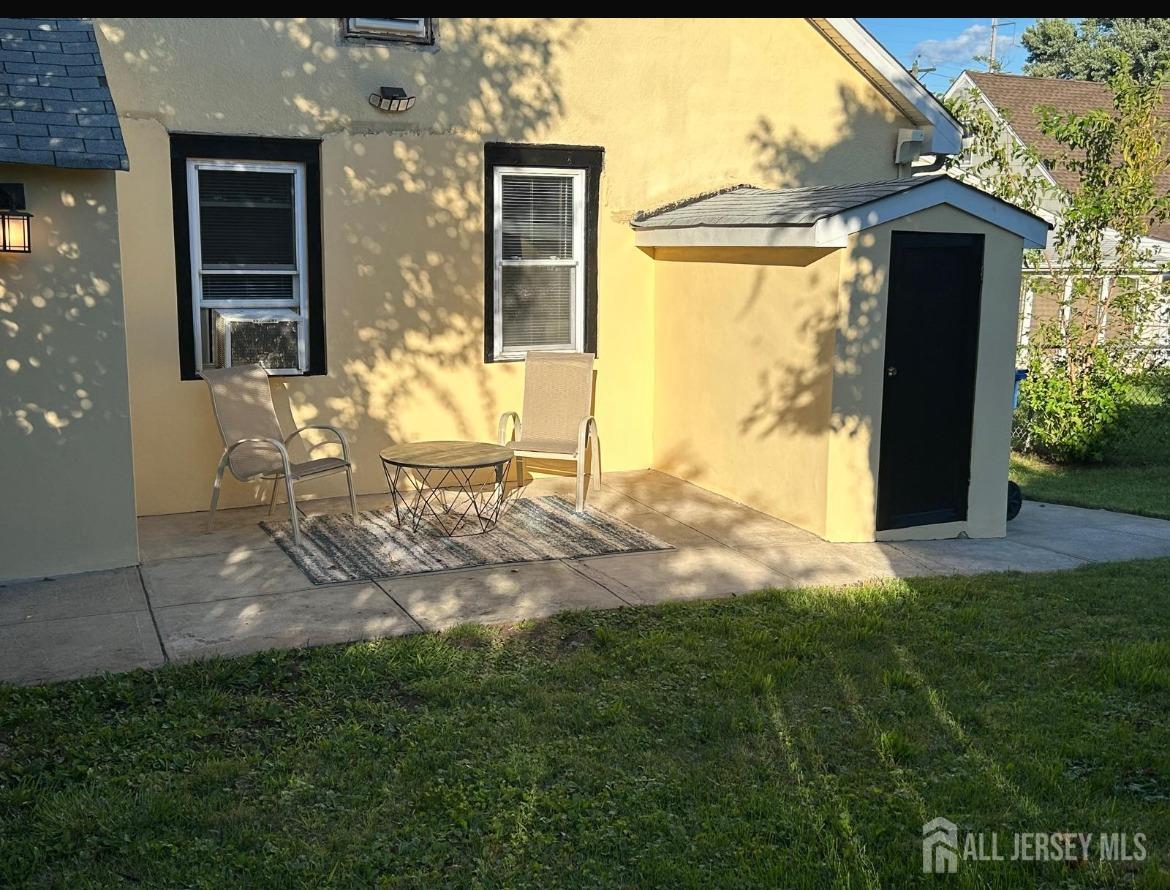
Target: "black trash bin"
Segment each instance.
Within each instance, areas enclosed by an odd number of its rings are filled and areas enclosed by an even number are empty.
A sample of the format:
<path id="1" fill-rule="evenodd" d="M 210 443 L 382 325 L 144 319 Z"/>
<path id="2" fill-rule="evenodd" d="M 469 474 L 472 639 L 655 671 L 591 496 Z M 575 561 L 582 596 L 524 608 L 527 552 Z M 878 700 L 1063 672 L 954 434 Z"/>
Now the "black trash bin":
<path id="1" fill-rule="evenodd" d="M 1023 498 L 1021 489 L 1015 482 L 1009 481 L 1008 486 L 1007 509 L 1006 519 L 1012 521 L 1019 513 L 1022 507 Z M 1017 368 L 1015 372 L 1013 394 L 1013 413 L 1017 406 L 1021 382 L 1028 377 L 1028 370 Z"/>

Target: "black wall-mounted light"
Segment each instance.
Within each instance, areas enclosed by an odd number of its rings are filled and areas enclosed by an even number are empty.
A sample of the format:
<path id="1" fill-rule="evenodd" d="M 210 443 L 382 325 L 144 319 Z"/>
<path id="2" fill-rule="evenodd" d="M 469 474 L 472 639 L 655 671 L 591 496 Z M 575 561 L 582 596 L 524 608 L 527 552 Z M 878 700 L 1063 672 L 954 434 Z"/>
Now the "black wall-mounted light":
<path id="1" fill-rule="evenodd" d="M 23 184 L 0 184 L 0 252 L 27 253 L 31 252 L 30 221 L 33 215 L 25 210 L 25 193 Z"/>
<path id="2" fill-rule="evenodd" d="M 412 108 L 416 100 L 416 96 L 408 95 L 402 87 L 381 87 L 379 92 L 369 95 L 369 101 L 371 105 L 383 111 L 394 112 L 403 112 Z"/>

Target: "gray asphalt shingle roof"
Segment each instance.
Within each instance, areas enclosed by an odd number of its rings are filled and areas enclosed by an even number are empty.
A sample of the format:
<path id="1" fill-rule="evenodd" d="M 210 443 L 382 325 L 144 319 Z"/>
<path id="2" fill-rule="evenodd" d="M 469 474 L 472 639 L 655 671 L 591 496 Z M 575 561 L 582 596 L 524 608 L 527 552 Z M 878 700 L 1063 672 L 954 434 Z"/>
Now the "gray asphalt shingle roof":
<path id="1" fill-rule="evenodd" d="M 635 217 L 632 224 L 635 228 L 682 228 L 698 226 L 800 226 L 813 225 L 819 220 L 938 179 L 937 175 L 914 178 L 847 185 L 816 186 L 775 189 L 763 189 L 745 185 L 688 199 L 666 207 L 642 213 Z"/>
<path id="2" fill-rule="evenodd" d="M 0 18 L 0 163 L 20 163 L 74 168 L 129 169 L 128 157 L 91 23 L 78 19 Z"/>

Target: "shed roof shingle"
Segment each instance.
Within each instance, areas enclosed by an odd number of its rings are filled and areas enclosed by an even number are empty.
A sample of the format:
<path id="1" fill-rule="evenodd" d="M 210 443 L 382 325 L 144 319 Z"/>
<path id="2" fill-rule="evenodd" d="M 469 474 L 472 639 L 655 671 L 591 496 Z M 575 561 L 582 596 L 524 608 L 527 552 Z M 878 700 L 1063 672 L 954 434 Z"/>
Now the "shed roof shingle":
<path id="1" fill-rule="evenodd" d="M 23 163 L 72 168 L 129 169 L 128 158 L 91 22 L 77 19 L 0 18 L 0 163 Z"/>
<path id="2" fill-rule="evenodd" d="M 845 185 L 834 185 L 771 189 L 764 189 L 746 185 L 697 196 L 669 206 L 638 214 L 631 224 L 636 228 L 678 228 L 696 226 L 798 226 L 813 225 L 819 220 L 926 183 L 939 177 L 918 177 L 906 179 Z"/>

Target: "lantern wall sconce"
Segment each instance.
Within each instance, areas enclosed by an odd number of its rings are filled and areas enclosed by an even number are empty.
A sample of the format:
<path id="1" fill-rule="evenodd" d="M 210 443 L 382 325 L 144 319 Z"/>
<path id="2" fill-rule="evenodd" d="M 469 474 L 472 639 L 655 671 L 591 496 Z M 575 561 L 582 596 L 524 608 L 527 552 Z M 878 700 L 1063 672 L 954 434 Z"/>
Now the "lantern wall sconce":
<path id="1" fill-rule="evenodd" d="M 416 100 L 416 96 L 408 95 L 402 87 L 381 87 L 379 92 L 369 95 L 369 101 L 371 105 L 383 111 L 397 113 L 406 111 L 413 107 Z"/>
<path id="2" fill-rule="evenodd" d="M 26 210 L 24 185 L 20 184 L 0 184 L 0 252 L 27 253 L 31 252 L 30 221 L 33 215 Z"/>

